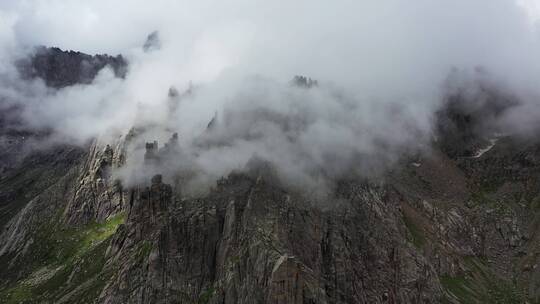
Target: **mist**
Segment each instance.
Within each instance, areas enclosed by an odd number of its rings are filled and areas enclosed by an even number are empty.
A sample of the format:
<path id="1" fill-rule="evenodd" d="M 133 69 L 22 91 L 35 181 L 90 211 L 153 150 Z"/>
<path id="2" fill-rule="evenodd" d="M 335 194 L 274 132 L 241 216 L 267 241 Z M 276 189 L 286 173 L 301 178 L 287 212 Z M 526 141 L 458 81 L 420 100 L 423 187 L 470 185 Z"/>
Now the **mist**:
<path id="1" fill-rule="evenodd" d="M 521 104 L 502 119 L 500 123 L 513 132 L 533 132 L 539 117 L 540 45 L 539 15 L 534 2 L 507 0 L 450 1 L 445 3 L 423 0 L 412 2 L 403 0 L 379 1 L 271 1 L 152 1 L 113 1 L 7 0 L 0 3 L 0 70 L 2 105 L 24 105 L 23 122 L 33 128 L 51 128 L 56 139 L 82 144 L 95 137 L 112 139 L 128 132 L 133 127 L 141 127 L 140 142 L 132 145 L 127 166 L 117 174 L 128 182 L 138 182 L 146 177 L 135 172 L 182 171 L 191 172 L 193 185 L 208 184 L 234 170 L 242 170 L 252 159 L 262 159 L 273 164 L 282 180 L 295 186 L 311 189 L 327 189 L 332 180 L 352 175 L 370 176 L 391 166 L 403 153 L 425 149 L 433 136 L 433 116 L 444 101 L 449 73 L 457 70 L 459 87 L 476 88 L 479 77 L 520 100 Z M 130 65 L 125 79 L 116 78 L 110 68 L 103 69 L 91 84 L 76 85 L 57 90 L 46 87 L 41 80 L 21 81 L 12 65 L 15 60 L 29 54 L 36 45 L 54 46 L 90 53 L 122 54 Z M 154 170 L 142 168 L 145 141 L 166 142 L 174 131 L 179 133 L 179 150 L 166 156 L 164 164 Z M 295 86 L 290 80 L 296 75 L 305 75 L 318 81 L 316 87 Z M 155 30 L 159 34 L 159 48 L 143 51 L 146 36 Z M 168 96 L 171 86 L 179 92 L 179 96 Z M 476 74 L 479 67 L 489 73 Z"/>

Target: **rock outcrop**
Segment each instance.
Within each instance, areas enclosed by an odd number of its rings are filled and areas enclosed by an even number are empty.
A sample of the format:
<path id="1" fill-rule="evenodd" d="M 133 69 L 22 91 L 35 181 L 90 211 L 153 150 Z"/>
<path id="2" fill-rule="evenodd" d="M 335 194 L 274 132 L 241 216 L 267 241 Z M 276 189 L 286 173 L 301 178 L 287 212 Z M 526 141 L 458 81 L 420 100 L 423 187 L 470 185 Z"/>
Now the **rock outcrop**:
<path id="1" fill-rule="evenodd" d="M 121 78 L 125 77 L 127 70 L 127 63 L 121 55 L 114 57 L 107 55 L 90 55 L 73 51 L 64 51 L 58 48 L 38 47 L 30 58 L 20 60 L 17 64 L 18 69 L 23 79 L 42 78 L 47 86 L 55 88 L 61 88 L 77 84 L 88 84 L 92 82 L 100 70 L 108 66 L 114 71 L 115 76 Z"/>
<path id="2" fill-rule="evenodd" d="M 205 195 L 191 196 L 182 191 L 183 183 L 166 175 L 133 172 L 147 178 L 128 183 L 112 173 L 123 169 L 130 157 L 128 147 L 136 142 L 141 151 L 141 171 L 150 167 L 159 170 L 163 160 L 182 150 L 176 133 L 161 149 L 153 139 L 140 138 L 136 128 L 115 140 L 97 139 L 83 147 L 60 146 L 22 156 L 0 179 L 0 303 L 269 303 L 274 304 L 297 303 L 535 303 L 540 301 L 540 229 L 540 143 L 502 134 L 490 150 L 477 157 L 473 153 L 486 135 L 495 130 L 489 122 L 483 122 L 481 113 L 499 113 L 480 107 L 472 112 L 455 104 L 439 113 L 439 136 L 429 153 L 403 157 L 393 168 L 375 179 L 353 178 L 338 180 L 332 194 L 325 200 L 313 201 L 304 193 L 281 184 L 269 163 L 251 163 L 244 169 L 222 178 Z M 54 67 L 51 74 L 42 74 L 56 87 L 86 81 L 61 67 Z M 317 84 L 306 78 L 297 78 L 301 86 Z M 208 129 L 216 127 L 214 119 Z"/>

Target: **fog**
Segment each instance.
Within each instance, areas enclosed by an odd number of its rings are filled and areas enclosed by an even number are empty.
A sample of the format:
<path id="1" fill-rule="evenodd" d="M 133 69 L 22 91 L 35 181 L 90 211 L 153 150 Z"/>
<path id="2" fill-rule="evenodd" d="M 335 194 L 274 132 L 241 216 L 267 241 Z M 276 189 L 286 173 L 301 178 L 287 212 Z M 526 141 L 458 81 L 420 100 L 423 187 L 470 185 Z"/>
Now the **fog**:
<path id="1" fill-rule="evenodd" d="M 520 132 L 534 130 L 539 112 L 540 55 L 538 8 L 534 1 L 495 0 L 417 1 L 394 0 L 382 1 L 153 1 L 5 0 L 0 3 L 0 69 L 3 85 L 0 89 L 3 103 L 24 105 L 23 122 L 35 128 L 53 128 L 55 136 L 81 144 L 94 137 L 113 138 L 135 126 L 146 126 L 140 141 L 166 141 L 174 131 L 179 132 L 181 152 L 167 157 L 165 168 L 197 172 L 194 183 L 204 184 L 243 166 L 255 157 L 269 161 L 276 166 L 279 176 L 291 184 L 312 189 L 327 188 L 329 181 L 352 174 L 369 175 L 388 167 L 406 151 L 422 150 L 433 137 L 433 114 L 443 103 L 449 72 L 459 70 L 461 86 L 476 86 L 478 66 L 488 72 L 488 81 L 519 98 L 522 104 L 503 119 L 504 126 Z M 39 81 L 21 82 L 10 63 L 31 51 L 34 45 L 54 46 L 90 53 L 123 54 L 130 64 L 125 80 L 116 78 L 110 69 L 103 69 L 93 83 L 52 90 Z M 127 180 L 133 180 L 144 150 L 140 144 L 133 146 L 130 165 L 118 174 Z M 290 80 L 296 75 L 305 75 L 317 80 L 319 85 L 309 88 L 292 85 Z M 159 32 L 159 47 L 145 52 L 142 47 L 148 34 Z M 172 86 L 181 94 L 176 97 L 167 96 Z M 206 126 L 214 118 L 214 126 L 208 131 Z"/>

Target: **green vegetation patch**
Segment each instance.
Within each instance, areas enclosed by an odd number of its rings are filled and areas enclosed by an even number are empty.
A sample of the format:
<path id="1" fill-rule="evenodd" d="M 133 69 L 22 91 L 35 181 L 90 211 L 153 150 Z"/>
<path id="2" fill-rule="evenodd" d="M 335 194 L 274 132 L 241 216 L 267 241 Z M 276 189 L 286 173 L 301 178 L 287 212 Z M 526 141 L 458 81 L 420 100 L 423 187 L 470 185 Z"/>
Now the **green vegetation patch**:
<path id="1" fill-rule="evenodd" d="M 20 269 L 27 271 L 27 277 L 19 280 L 0 291 L 0 303 L 37 303 L 57 300 L 63 297 L 77 297 L 77 303 L 88 303 L 93 302 L 111 275 L 104 268 L 106 262 L 105 253 L 109 243 L 108 241 L 120 224 L 124 223 L 124 214 L 119 214 L 102 223 L 94 223 L 78 228 L 44 228 L 36 235 L 30 251 L 32 254 L 21 261 Z"/>
<path id="2" fill-rule="evenodd" d="M 137 253 L 137 259 L 142 262 L 144 260 L 148 257 L 151 252 L 153 247 L 151 242 L 144 240 L 146 241 L 141 242 L 138 248 Z"/>
<path id="3" fill-rule="evenodd" d="M 476 293 L 477 289 L 471 281 L 467 278 L 463 276 L 452 277 L 445 275 L 440 278 L 440 282 L 447 292 L 464 304 L 473 303 L 478 303 L 477 299 L 479 298 L 479 295 Z"/>
<path id="4" fill-rule="evenodd" d="M 451 297 L 456 299 L 461 303 L 466 304 L 470 303 L 503 304 L 513 304 L 526 303 L 526 299 L 524 295 L 514 283 L 500 277 L 495 273 L 480 259 L 470 257 L 465 259 L 465 264 L 468 269 L 467 274 L 453 277 L 444 275 L 440 277 L 441 284 L 447 293 L 447 297 Z"/>
<path id="5" fill-rule="evenodd" d="M 211 286 L 209 287 L 203 291 L 199 297 L 198 302 L 198 304 L 207 304 L 210 300 L 214 294 L 216 290 L 215 289 L 213 286 Z"/>
<path id="6" fill-rule="evenodd" d="M 490 194 L 486 191 L 480 190 L 471 194 L 471 198 L 476 205 L 482 205 L 487 207 L 493 209 L 497 215 L 501 216 L 512 212 L 512 206 L 511 201 L 506 201 L 496 200 L 492 198 Z"/>
<path id="7" fill-rule="evenodd" d="M 4 292 L 0 293 L 0 302 L 3 303 L 10 304 L 27 303 L 31 303 L 26 301 L 30 298 L 31 298 L 32 294 L 29 286 L 22 284 L 19 285 Z"/>
<path id="8" fill-rule="evenodd" d="M 412 218 L 404 214 L 403 219 L 406 226 L 410 233 L 409 240 L 411 242 L 418 248 L 423 248 L 426 243 L 426 238 L 423 230 L 420 226 L 416 224 Z"/>
<path id="9" fill-rule="evenodd" d="M 529 208 L 534 211 L 540 211 L 540 196 L 538 196 L 536 197 L 530 201 Z"/>

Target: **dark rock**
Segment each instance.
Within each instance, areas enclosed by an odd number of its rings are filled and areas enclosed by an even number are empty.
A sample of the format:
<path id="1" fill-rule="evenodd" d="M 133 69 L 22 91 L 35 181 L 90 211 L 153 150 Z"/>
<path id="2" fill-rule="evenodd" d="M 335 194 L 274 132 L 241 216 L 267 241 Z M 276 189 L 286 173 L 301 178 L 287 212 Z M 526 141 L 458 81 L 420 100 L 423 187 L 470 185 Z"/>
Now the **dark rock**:
<path id="1" fill-rule="evenodd" d="M 127 63 L 121 55 L 114 57 L 106 55 L 90 55 L 78 52 L 70 51 L 64 51 L 58 48 L 54 48 L 38 47 L 33 55 L 26 59 L 21 60 L 17 62 L 17 67 L 23 79 L 42 78 L 47 86 L 55 88 L 61 88 L 78 84 L 88 84 L 92 82 L 100 70 L 107 66 L 112 68 L 116 77 L 124 78 L 127 71 Z"/>
<path id="2" fill-rule="evenodd" d="M 253 156 L 244 170 L 236 171 L 218 180 L 214 188 L 196 197 L 185 196 L 167 175 L 156 175 L 139 184 L 124 185 L 113 174 L 126 163 L 127 148 L 143 132 L 135 127 L 122 139 L 111 142 L 94 141 L 85 148 L 59 147 L 26 156 L 0 179 L 0 270 L 0 302 L 87 303 L 389 303 L 525 303 L 540 300 L 540 233 L 540 144 L 511 136 L 503 136 L 488 154 L 480 158 L 468 157 L 485 135 L 494 131 L 493 118 L 505 110 L 486 100 L 473 108 L 463 107 L 463 98 L 459 95 L 438 114 L 439 140 L 427 155 L 404 155 L 405 163 L 398 162 L 391 170 L 376 178 L 351 178 L 336 181 L 333 195 L 315 203 L 299 190 L 293 191 L 283 184 L 271 163 Z M 181 150 L 176 132 L 161 149 L 156 142 L 146 144 L 145 160 L 157 163 Z M 306 77 L 298 79 L 302 86 L 315 85 Z M 411 159 L 420 164 L 411 167 Z"/>
<path id="3" fill-rule="evenodd" d="M 301 76 L 297 75 L 296 77 L 295 75 L 292 81 L 292 84 L 298 87 L 304 88 L 308 88 L 317 87 L 318 85 L 318 81 L 316 80 L 314 80 L 305 76 Z"/>
<path id="4" fill-rule="evenodd" d="M 150 52 L 155 51 L 161 49 L 161 42 L 158 31 L 154 31 L 148 35 L 146 40 L 143 46 L 143 50 L 146 52 Z"/>
<path id="5" fill-rule="evenodd" d="M 158 158 L 158 142 L 156 141 L 152 142 L 147 142 L 145 146 L 146 149 L 145 152 L 144 158 L 146 162 L 152 162 L 157 160 Z"/>

